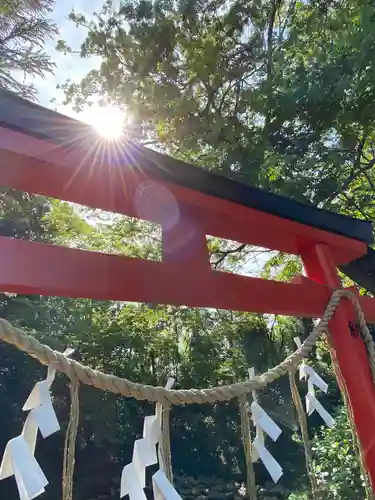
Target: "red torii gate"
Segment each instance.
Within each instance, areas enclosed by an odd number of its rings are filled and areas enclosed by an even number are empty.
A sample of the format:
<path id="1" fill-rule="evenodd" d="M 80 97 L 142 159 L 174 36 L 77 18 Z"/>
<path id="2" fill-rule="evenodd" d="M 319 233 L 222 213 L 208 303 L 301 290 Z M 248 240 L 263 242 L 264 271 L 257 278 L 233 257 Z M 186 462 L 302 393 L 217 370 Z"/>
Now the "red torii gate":
<path id="1" fill-rule="evenodd" d="M 0 185 L 156 222 L 162 226 L 163 262 L 150 261 L 0 237 L 0 254 L 1 258 L 0 289 L 9 292 L 181 305 L 321 318 L 333 289 L 341 286 L 336 268 L 366 254 L 368 244 L 372 242 L 372 229 L 370 224 L 306 206 L 218 176 L 129 142 L 105 143 L 97 138 L 91 127 L 0 91 Z M 350 335 L 349 323 L 354 317 L 350 304 L 340 305 L 331 323 L 332 343 L 348 393 L 371 482 L 375 486 L 375 392 L 362 339 Z M 206 238 L 207 234 L 302 256 L 307 277 L 285 283 L 214 271 L 210 266 Z M 360 300 L 368 323 L 375 323 L 375 299 L 361 296 Z"/>

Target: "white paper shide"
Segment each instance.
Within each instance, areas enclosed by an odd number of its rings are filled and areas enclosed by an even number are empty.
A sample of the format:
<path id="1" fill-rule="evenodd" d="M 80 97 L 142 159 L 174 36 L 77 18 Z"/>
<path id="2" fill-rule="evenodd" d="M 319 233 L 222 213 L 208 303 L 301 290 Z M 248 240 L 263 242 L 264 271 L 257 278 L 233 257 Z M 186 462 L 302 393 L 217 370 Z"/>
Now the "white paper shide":
<path id="1" fill-rule="evenodd" d="M 7 444 L 2 460 L 0 468 L 0 480 L 14 475 L 21 500 L 31 500 L 44 492 L 48 481 L 34 456 L 36 441 L 39 430 L 44 439 L 60 429 L 53 407 L 50 392 L 50 388 L 55 376 L 55 370 L 49 366 L 47 378 L 35 385 L 23 407 L 23 411 L 29 411 L 20 436 L 10 440 Z"/>
<path id="2" fill-rule="evenodd" d="M 302 362 L 299 368 L 299 372 L 300 380 L 307 380 L 308 390 L 306 397 L 306 412 L 309 417 L 315 410 L 318 413 L 328 427 L 333 427 L 335 423 L 333 417 L 328 413 L 317 399 L 316 397 L 315 388 L 316 387 L 326 393 L 328 389 L 328 385 L 315 371 L 312 367 L 303 362 Z M 302 345 L 299 337 L 295 337 L 294 340 L 298 348 Z"/>
<path id="3" fill-rule="evenodd" d="M 281 430 L 258 403 L 256 400 L 256 395 L 253 391 L 253 396 L 254 400 L 250 406 L 252 417 L 256 430 L 256 436 L 252 443 L 252 460 L 255 462 L 260 459 L 275 483 L 279 480 L 283 473 L 282 468 L 265 446 L 265 434 L 269 436 L 274 441 L 276 441 L 282 432 Z M 255 377 L 255 372 L 253 368 L 249 368 L 249 378 L 251 379 Z"/>
<path id="4" fill-rule="evenodd" d="M 121 498 L 128 494 L 131 500 L 146 500 L 146 496 L 144 490 L 146 486 L 146 468 L 161 461 L 160 453 L 158 458 L 156 447 L 160 440 L 161 434 L 161 412 L 158 407 L 154 415 L 145 417 L 144 422 L 143 437 L 134 442 L 132 462 L 124 467 L 121 478 L 120 495 Z M 152 476 L 152 482 L 155 500 L 182 500 L 180 496 L 170 482 L 161 468 Z M 170 378 L 166 385 L 166 389 L 170 389 L 174 383 L 174 379 Z"/>

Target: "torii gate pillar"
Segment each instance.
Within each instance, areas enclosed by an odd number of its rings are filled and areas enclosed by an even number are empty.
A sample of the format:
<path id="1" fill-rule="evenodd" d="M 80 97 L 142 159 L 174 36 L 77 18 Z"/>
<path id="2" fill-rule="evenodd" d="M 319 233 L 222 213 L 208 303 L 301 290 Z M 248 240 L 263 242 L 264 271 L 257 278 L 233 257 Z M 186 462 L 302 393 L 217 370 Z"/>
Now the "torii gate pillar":
<path id="1" fill-rule="evenodd" d="M 355 323 L 355 318 L 352 306 L 348 302 L 344 302 L 339 305 L 330 324 L 330 350 L 332 362 L 337 371 L 336 375 L 341 391 L 346 391 L 360 442 L 365 465 L 369 474 L 372 486 L 375 492 L 375 389 L 364 344 L 360 336 L 353 336 L 348 325 L 350 321 Z M 301 254 L 307 277 L 320 284 L 327 286 L 327 302 L 333 289 L 341 288 L 341 281 L 338 275 L 336 267 L 328 247 L 323 245 L 315 245 Z"/>

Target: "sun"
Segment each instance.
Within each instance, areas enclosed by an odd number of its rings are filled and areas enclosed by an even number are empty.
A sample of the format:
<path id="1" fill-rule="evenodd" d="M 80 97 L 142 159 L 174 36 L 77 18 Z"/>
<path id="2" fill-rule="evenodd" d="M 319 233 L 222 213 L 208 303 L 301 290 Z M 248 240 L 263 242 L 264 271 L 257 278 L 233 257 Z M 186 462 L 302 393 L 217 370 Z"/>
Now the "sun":
<path id="1" fill-rule="evenodd" d="M 93 105 L 85 109 L 80 115 L 81 120 L 89 124 L 97 131 L 99 135 L 108 140 L 114 141 L 118 139 L 122 136 L 124 128 L 125 118 L 124 112 L 114 106 L 108 106 L 102 107 Z"/>

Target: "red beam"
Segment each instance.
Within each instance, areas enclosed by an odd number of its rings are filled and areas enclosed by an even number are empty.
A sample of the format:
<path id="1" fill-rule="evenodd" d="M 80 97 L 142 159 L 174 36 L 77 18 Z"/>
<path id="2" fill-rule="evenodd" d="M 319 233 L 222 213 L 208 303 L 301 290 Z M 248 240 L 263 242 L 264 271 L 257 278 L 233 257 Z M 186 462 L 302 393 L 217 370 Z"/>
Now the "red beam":
<path id="1" fill-rule="evenodd" d="M 108 300 L 129 301 L 227 309 L 242 311 L 311 317 L 320 317 L 323 313 L 328 301 L 325 287 L 311 283 L 295 284 L 265 280 L 208 270 L 204 271 L 201 266 L 195 268 L 182 262 L 156 262 L 80 250 L 2 237 L 0 241 L 0 253 L 2 257 L 2 266 L 0 274 L 0 289 L 7 292 L 78 297 Z M 375 302 L 367 299 L 365 311 L 368 321 L 375 322 Z"/>
<path id="2" fill-rule="evenodd" d="M 202 231 L 206 234 L 269 248 L 292 254 L 300 254 L 304 249 L 321 242 L 328 244 L 337 265 L 348 262 L 366 253 L 366 247 L 364 243 L 281 218 L 179 186 L 150 179 L 142 170 L 142 164 L 136 169 L 119 162 L 120 152 L 110 165 L 103 160 L 100 149 L 96 150 L 94 144 L 92 154 L 83 154 L 77 145 L 72 148 L 65 148 L 11 130 L 0 128 L 0 185 L 57 198 L 92 207 L 133 216 L 159 223 L 164 226 L 168 225 L 171 210 L 178 214 L 181 204 L 189 205 L 196 213 Z"/>

